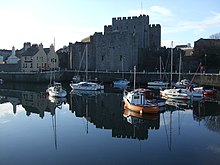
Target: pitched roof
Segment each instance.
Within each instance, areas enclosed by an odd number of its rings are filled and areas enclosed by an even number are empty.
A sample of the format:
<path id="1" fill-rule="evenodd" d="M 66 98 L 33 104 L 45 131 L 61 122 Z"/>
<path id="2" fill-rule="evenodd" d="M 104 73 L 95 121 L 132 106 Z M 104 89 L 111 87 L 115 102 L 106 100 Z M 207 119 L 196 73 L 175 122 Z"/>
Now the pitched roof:
<path id="1" fill-rule="evenodd" d="M 47 56 L 50 51 L 50 48 L 44 48 L 45 54 L 46 52 Z"/>
<path id="2" fill-rule="evenodd" d="M 39 49 L 36 45 L 32 45 L 31 47 L 27 49 L 23 54 L 22 52 L 22 56 L 34 56 L 39 50 Z"/>

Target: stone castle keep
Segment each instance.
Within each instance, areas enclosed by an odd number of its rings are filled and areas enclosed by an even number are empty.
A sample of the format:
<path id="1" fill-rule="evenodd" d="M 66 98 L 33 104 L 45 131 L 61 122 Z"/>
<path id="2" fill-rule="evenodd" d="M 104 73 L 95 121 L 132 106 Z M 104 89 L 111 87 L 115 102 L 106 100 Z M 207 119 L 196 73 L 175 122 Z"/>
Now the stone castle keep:
<path id="1" fill-rule="evenodd" d="M 143 15 L 138 16 L 140 17 L 135 16 L 135 17 L 112 18 L 112 25 L 104 26 L 104 34 L 101 32 L 97 32 L 92 36 L 85 39 L 81 42 L 71 43 L 69 45 L 69 56 L 70 60 L 69 67 L 71 69 L 81 70 L 85 70 L 86 66 L 86 54 L 85 48 L 87 44 L 88 50 L 88 70 L 95 70 L 102 71 L 100 70 L 119 71 L 126 71 L 133 70 L 134 65 L 138 65 L 139 61 L 142 59 L 138 57 L 140 53 L 140 49 L 157 49 L 161 47 L 161 27 L 159 24 L 155 25 L 149 25 L 149 16 Z"/>

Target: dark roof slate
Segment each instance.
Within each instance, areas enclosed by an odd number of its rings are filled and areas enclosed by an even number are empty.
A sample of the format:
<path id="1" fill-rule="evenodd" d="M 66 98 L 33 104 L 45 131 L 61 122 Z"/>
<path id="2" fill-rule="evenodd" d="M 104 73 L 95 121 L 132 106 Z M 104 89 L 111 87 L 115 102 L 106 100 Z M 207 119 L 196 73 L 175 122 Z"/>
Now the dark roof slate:
<path id="1" fill-rule="evenodd" d="M 50 51 L 50 48 L 44 48 L 45 54 L 46 52 L 47 56 Z"/>
<path id="2" fill-rule="evenodd" d="M 37 46 L 31 46 L 31 47 L 27 49 L 23 54 L 22 52 L 22 56 L 34 56 L 39 50 Z"/>

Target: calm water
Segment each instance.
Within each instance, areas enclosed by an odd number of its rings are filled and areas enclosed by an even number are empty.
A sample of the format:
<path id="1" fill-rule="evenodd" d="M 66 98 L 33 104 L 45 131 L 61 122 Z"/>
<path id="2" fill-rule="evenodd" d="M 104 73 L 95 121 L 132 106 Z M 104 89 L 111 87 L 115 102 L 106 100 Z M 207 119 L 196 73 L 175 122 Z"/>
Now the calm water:
<path id="1" fill-rule="evenodd" d="M 169 104 L 164 108 L 164 112 L 157 115 L 146 115 L 142 118 L 137 118 L 125 117 L 130 111 L 123 111 L 122 96 L 122 91 L 110 88 L 101 93 L 94 93 L 89 95 L 81 94 L 68 94 L 67 99 L 55 100 L 46 97 L 44 92 L 48 84 L 35 85 L 21 84 L 4 84 L 0 89 L 1 102 L 0 107 L 0 164 L 3 165 L 40 165 L 51 164 L 55 165 L 62 164 L 117 164 L 121 165 L 136 164 L 197 164 L 220 164 L 220 98 L 213 100 L 192 102 L 166 102 Z M 65 88 L 70 91 L 67 83 Z"/>

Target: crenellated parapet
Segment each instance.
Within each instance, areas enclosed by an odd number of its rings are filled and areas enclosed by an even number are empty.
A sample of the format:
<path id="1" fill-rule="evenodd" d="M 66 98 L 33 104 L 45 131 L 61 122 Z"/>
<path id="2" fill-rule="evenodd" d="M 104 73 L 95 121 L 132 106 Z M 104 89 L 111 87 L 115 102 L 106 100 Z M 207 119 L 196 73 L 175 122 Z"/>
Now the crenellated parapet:
<path id="1" fill-rule="evenodd" d="M 154 28 L 161 28 L 161 25 L 159 24 L 149 24 L 149 27 Z"/>
<path id="2" fill-rule="evenodd" d="M 111 33 L 112 31 L 112 25 L 105 25 L 104 28 L 104 34 Z"/>
<path id="3" fill-rule="evenodd" d="M 112 21 L 122 21 L 131 20 L 144 19 L 148 19 L 149 21 L 149 16 L 147 15 L 143 15 L 145 14 L 139 16 L 125 17 L 119 17 L 115 18 L 117 17 L 112 18 Z"/>

